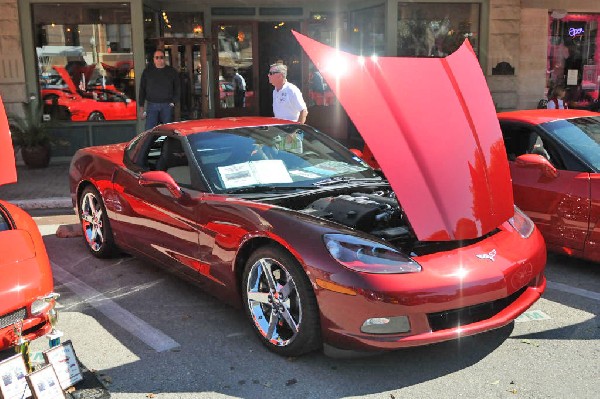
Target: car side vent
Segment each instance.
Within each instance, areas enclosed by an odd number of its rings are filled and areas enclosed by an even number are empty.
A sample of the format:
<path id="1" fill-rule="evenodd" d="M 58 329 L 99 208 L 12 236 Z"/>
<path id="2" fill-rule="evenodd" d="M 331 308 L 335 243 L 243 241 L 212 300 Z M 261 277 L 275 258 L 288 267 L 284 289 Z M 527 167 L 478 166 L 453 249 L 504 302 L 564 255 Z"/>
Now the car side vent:
<path id="1" fill-rule="evenodd" d="M 8 326 L 12 325 L 25 319 L 26 315 L 26 308 L 22 308 L 13 312 L 0 316 L 0 329 L 2 329 Z"/>
<path id="2" fill-rule="evenodd" d="M 433 332 L 441 330 L 450 329 L 488 319 L 492 317 L 510 305 L 526 291 L 527 285 L 511 295 L 494 301 L 467 307 L 436 313 L 432 313 L 427 315 L 430 326 Z"/>

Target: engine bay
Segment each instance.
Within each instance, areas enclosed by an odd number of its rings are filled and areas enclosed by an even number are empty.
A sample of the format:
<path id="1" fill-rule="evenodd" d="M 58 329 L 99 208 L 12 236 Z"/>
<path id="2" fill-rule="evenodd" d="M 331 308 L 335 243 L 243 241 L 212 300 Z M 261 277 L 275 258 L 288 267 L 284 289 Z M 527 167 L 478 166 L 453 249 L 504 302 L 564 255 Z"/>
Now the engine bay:
<path id="1" fill-rule="evenodd" d="M 293 209 L 308 215 L 338 223 L 353 229 L 372 235 L 388 242 L 405 253 L 413 255 L 420 255 L 454 249 L 473 244 L 490 236 L 497 233 L 497 229 L 481 237 L 470 240 L 448 241 L 419 241 L 412 230 L 411 226 L 398 201 L 394 192 L 389 188 L 378 187 L 373 189 L 364 189 L 359 191 L 354 188 L 338 189 L 325 194 L 323 193 L 300 196 L 281 198 L 269 201 L 288 208 Z"/>
<path id="2" fill-rule="evenodd" d="M 403 222 L 403 216 L 399 205 L 392 192 L 386 196 L 381 192 L 374 194 L 355 192 L 354 193 L 322 198 L 318 199 L 302 210 L 302 212 L 318 217 L 334 221 L 349 227 L 392 241 L 408 234 L 409 230 Z"/>
<path id="3" fill-rule="evenodd" d="M 416 240 L 412 232 L 407 219 L 392 190 L 386 189 L 354 191 L 340 190 L 325 196 L 321 195 L 316 199 L 313 195 L 307 197 L 284 200 L 280 205 L 297 210 L 308 215 L 324 219 L 376 236 L 404 249 L 410 249 Z"/>

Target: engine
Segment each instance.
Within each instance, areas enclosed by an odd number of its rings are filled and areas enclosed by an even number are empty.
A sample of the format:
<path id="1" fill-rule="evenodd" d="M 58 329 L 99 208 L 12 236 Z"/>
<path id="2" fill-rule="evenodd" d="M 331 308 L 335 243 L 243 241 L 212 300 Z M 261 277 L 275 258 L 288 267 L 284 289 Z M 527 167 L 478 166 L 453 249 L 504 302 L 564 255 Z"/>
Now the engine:
<path id="1" fill-rule="evenodd" d="M 383 192 L 371 194 L 358 192 L 353 194 L 321 198 L 308 205 L 302 212 L 318 217 L 334 221 L 349 227 L 371 234 L 389 241 L 406 240 L 410 238 L 410 232 L 398 202 L 391 192 Z"/>

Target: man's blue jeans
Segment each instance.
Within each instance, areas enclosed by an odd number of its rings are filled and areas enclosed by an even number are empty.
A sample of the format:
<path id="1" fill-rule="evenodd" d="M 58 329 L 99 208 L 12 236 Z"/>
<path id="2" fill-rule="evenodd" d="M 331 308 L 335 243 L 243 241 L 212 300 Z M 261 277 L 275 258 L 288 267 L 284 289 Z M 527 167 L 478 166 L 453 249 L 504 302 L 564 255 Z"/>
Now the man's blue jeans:
<path id="1" fill-rule="evenodd" d="M 147 130 L 152 128 L 160 124 L 169 123 L 173 121 L 173 107 L 171 107 L 169 103 L 155 103 L 147 102 L 147 105 L 145 109 L 146 113 L 146 117 L 145 128 Z"/>

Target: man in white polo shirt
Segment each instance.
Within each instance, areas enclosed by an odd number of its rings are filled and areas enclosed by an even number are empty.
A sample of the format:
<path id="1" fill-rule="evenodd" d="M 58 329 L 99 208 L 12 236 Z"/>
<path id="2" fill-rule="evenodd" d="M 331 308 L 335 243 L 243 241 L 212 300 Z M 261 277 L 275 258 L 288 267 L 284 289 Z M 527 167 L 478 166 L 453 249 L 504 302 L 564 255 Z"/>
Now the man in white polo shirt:
<path id="1" fill-rule="evenodd" d="M 269 70 L 269 83 L 274 86 L 273 95 L 273 114 L 277 118 L 305 123 L 308 112 L 306 104 L 298 87 L 287 81 L 287 67 L 282 64 L 272 64 Z"/>

